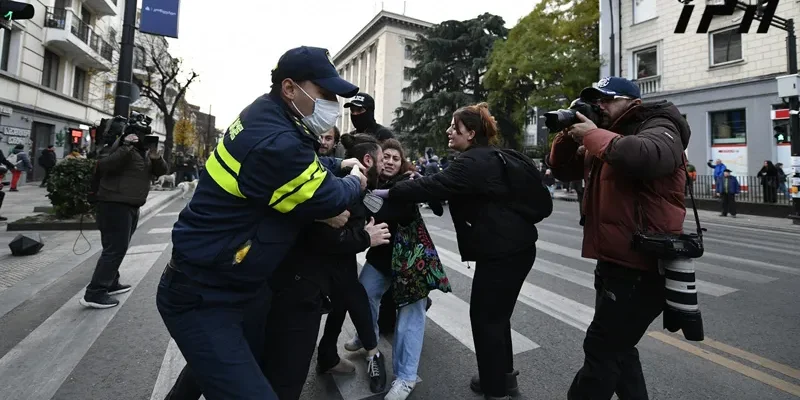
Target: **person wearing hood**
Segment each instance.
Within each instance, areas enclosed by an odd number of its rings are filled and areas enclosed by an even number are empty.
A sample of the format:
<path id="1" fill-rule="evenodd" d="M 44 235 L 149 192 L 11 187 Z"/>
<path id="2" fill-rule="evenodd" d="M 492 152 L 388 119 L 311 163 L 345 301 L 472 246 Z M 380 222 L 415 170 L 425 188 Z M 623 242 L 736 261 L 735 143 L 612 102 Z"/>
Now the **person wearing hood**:
<path id="1" fill-rule="evenodd" d="M 350 99 L 343 107 L 350 108 L 350 113 L 351 121 L 356 130 L 349 134 L 365 133 L 374 136 L 380 142 L 395 137 L 391 130 L 377 123 L 374 116 L 375 110 L 375 100 L 368 94 L 362 92 Z"/>
<path id="2" fill-rule="evenodd" d="M 648 327 L 662 312 L 665 302 L 665 282 L 658 269 L 659 261 L 654 255 L 632 249 L 630 244 L 635 231 L 682 234 L 685 215 L 684 192 L 687 173 L 684 153 L 691 135 L 690 128 L 678 109 L 671 102 L 642 103 L 640 90 L 636 84 L 624 78 L 610 77 L 599 80 L 596 87 L 585 88 L 579 97 L 592 106 L 597 116 L 594 121 L 579 113 L 580 122 L 555 135 L 548 162 L 555 177 L 562 181 L 586 179 L 583 207 L 585 218 L 582 256 L 598 260 L 595 272 L 596 303 L 594 318 L 588 329 L 583 345 L 586 360 L 573 381 L 567 396 L 569 400 L 590 399 L 611 399 L 615 391 L 620 398 L 648 399 L 645 382 L 636 346 Z M 578 153 L 582 144 L 585 154 Z"/>

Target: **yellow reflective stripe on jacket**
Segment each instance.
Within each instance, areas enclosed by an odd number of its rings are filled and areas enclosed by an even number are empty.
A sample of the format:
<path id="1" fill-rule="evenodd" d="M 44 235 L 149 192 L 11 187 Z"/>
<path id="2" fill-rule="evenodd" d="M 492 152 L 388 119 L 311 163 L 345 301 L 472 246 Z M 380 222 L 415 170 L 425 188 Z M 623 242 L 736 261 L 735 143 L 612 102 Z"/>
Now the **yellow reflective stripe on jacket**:
<path id="1" fill-rule="evenodd" d="M 312 162 L 303 172 L 293 179 L 279 188 L 274 192 L 269 205 L 279 212 L 286 213 L 292 211 L 295 207 L 313 197 L 316 191 L 321 185 L 327 175 L 327 171 L 319 162 L 315 155 L 315 159 Z"/>
<path id="2" fill-rule="evenodd" d="M 234 159 L 224 146 L 224 141 L 220 140 L 218 145 L 206 162 L 205 168 L 213 180 L 225 191 L 234 196 L 241 198 L 246 198 L 239 189 L 238 180 L 238 174 L 241 167 L 240 163 Z"/>

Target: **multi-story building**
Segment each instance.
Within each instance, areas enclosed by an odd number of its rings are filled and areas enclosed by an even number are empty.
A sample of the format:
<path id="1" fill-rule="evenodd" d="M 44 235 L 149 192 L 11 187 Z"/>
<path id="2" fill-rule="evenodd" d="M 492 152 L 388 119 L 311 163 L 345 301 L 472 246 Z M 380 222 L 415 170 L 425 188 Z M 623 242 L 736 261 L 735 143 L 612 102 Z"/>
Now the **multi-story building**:
<path id="1" fill-rule="evenodd" d="M 92 125 L 110 116 L 109 110 L 113 103 L 108 97 L 113 94 L 113 86 L 105 76 L 112 69 L 122 6 L 117 0 L 30 0 L 36 11 L 33 20 L 13 21 L 11 30 L 0 30 L 0 147 L 5 151 L 17 144 L 22 144 L 34 155 L 51 144 L 55 144 L 59 157 L 73 145 L 82 147 L 89 143 L 89 130 Z M 39 180 L 44 172 L 36 165 L 34 172 L 28 175 L 28 180 Z"/>
<path id="2" fill-rule="evenodd" d="M 414 67 L 415 63 L 411 58 L 412 48 L 418 34 L 424 33 L 432 24 L 427 22 L 382 10 L 363 28 L 333 57 L 333 61 L 341 76 L 359 87 L 362 92 L 369 93 L 376 101 L 375 117 L 377 122 L 385 126 L 390 126 L 395 117 L 394 110 L 402 105 L 413 103 L 418 95 L 405 94 L 402 89 L 409 86 L 411 82 L 410 68 Z M 354 129 L 350 120 L 349 109 L 343 108 L 344 102 L 342 100 L 342 117 L 338 123 L 339 129 L 343 132 L 349 132 Z"/>
<path id="3" fill-rule="evenodd" d="M 744 12 L 739 10 L 732 16 L 718 16 L 713 18 L 708 34 L 695 34 L 706 2 L 697 4 L 685 34 L 674 33 L 683 4 L 674 0 L 613 0 L 600 2 L 600 51 L 605 61 L 600 76 L 615 75 L 636 80 L 642 91 L 644 101 L 669 100 L 681 110 L 693 130 L 687 153 L 689 160 L 703 173 L 707 159 L 720 159 L 737 175 L 755 175 L 766 160 L 783 163 L 788 173 L 790 165 L 789 144 L 777 144 L 774 138 L 774 128 L 788 126 L 788 106 L 777 95 L 776 77 L 787 74 L 786 32 L 774 27 L 765 34 L 756 34 L 759 21 L 754 21 L 749 33 L 740 34 L 737 30 Z M 780 1 L 775 15 L 799 21 L 800 5 L 797 1 Z M 614 55 L 610 54 L 612 30 L 615 36 Z M 745 2 L 755 6 L 755 0 Z"/>

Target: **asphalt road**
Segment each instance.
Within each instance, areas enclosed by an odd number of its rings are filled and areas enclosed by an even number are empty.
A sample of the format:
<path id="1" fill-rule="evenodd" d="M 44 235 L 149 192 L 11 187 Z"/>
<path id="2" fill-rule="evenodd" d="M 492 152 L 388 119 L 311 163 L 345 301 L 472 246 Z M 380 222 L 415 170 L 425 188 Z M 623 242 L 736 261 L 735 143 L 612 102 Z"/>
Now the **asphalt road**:
<path id="1" fill-rule="evenodd" d="M 90 257 L 75 267 L 40 271 L 7 289 L 0 289 L 0 305 L 27 292 L 27 299 L 8 311 L 0 307 L 0 399 L 162 399 L 183 363 L 153 304 L 157 282 L 170 253 L 170 230 L 184 204 L 180 199 L 140 225 L 121 270 L 124 281 L 135 286 L 131 292 L 121 296 L 122 306 L 107 310 L 85 310 L 77 302 L 91 274 L 98 255 Z M 703 343 L 688 342 L 680 336 L 662 330 L 660 318 L 654 322 L 639 346 L 651 399 L 760 399 L 779 400 L 800 398 L 800 308 L 796 299 L 800 282 L 800 234 L 756 227 L 758 216 L 747 220 L 716 220 L 708 226 L 707 255 L 697 264 L 701 305 L 707 338 Z M 582 363 L 582 340 L 593 311 L 592 261 L 579 259 L 582 233 L 577 223 L 577 204 L 557 201 L 554 214 L 540 225 L 537 261 L 520 296 L 512 322 L 515 342 L 515 366 L 521 371 L 520 384 L 525 399 L 563 399 L 574 374 Z M 432 293 L 434 304 L 429 312 L 418 383 L 411 399 L 480 399 L 468 387 L 470 376 L 477 371 L 467 315 L 472 271 L 460 262 L 450 217 L 425 216 L 453 286 L 453 294 Z M 330 378 L 310 372 L 303 399 L 347 399 L 383 398 L 368 393 L 362 354 L 350 354 L 341 349 L 343 355 L 354 360 L 359 368 L 357 376 Z M 383 353 L 391 357 L 391 338 L 380 341 Z M 353 328 L 348 321 L 340 341 L 348 340 Z M 59 274 L 52 284 L 41 286 L 47 274 Z"/>

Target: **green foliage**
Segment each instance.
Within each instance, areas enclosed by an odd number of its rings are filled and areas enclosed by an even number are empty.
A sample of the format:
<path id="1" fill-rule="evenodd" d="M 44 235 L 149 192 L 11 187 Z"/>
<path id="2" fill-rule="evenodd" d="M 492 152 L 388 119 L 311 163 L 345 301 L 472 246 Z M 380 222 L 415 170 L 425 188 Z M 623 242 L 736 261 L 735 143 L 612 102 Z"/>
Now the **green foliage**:
<path id="1" fill-rule="evenodd" d="M 508 32 L 501 17 L 486 13 L 476 18 L 464 21 L 446 21 L 434 26 L 423 35 L 418 35 L 418 41 L 413 50 L 413 58 L 418 65 L 411 69 L 412 83 L 404 92 L 421 94 L 421 98 L 412 104 L 405 104 L 395 110 L 396 118 L 393 123 L 393 130 L 402 134 L 404 143 L 410 152 L 416 151 L 422 153 L 425 147 L 432 147 L 440 151 L 446 146 L 445 133 L 450 124 L 453 112 L 460 107 L 486 100 L 486 91 L 481 82 L 487 68 L 488 57 L 495 41 L 505 38 Z"/>
<path id="2" fill-rule="evenodd" d="M 47 197 L 51 200 L 56 216 L 63 219 L 89 213 L 93 210 L 87 199 L 90 180 L 94 171 L 95 161 L 87 159 L 66 159 L 60 162 L 52 169 L 47 186 Z"/>
<path id="3" fill-rule="evenodd" d="M 562 107 L 578 96 L 582 88 L 589 86 L 598 79 L 598 71 L 601 64 L 599 53 L 599 0 L 543 0 L 509 32 L 508 40 L 495 42 L 483 84 L 489 92 L 489 102 L 493 109 L 504 110 L 515 125 L 522 127 L 537 106 L 547 112 Z"/>

